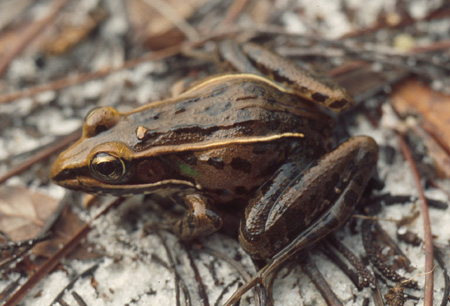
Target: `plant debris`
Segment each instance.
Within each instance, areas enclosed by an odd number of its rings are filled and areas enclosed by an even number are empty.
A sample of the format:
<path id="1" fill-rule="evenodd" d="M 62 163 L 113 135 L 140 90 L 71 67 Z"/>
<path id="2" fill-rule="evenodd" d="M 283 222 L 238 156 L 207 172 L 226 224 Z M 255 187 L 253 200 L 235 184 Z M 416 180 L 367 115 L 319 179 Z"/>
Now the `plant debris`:
<path id="1" fill-rule="evenodd" d="M 259 267 L 242 250 L 235 238 L 225 233 L 218 233 L 185 245 L 171 233 L 167 221 L 152 201 L 138 196 L 123 201 L 99 200 L 86 209 L 79 200 L 69 199 L 71 207 L 60 210 L 58 203 L 65 191 L 50 183 L 47 174 L 55 153 L 77 138 L 86 114 L 95 106 L 110 106 L 125 111 L 169 97 L 173 83 L 183 84 L 187 77 L 194 81 L 218 72 L 211 58 L 216 42 L 223 39 L 252 40 L 331 78 L 349 90 L 357 102 L 356 107 L 339 116 L 336 138 L 342 140 L 355 135 L 366 134 L 376 139 L 381 151 L 378 167 L 378 188 L 369 188 L 356 218 L 335 234 L 334 242 L 321 244 L 325 254 L 311 249 L 306 262 L 292 260 L 271 277 L 269 292 L 259 287 L 241 299 L 240 305 L 265 305 L 273 300 L 275 305 L 306 305 L 330 303 L 349 305 L 402 305 L 410 299 L 421 305 L 431 306 L 429 295 L 424 297 L 424 288 L 430 284 L 430 269 L 425 267 L 424 245 L 434 246 L 438 265 L 434 269 L 434 304 L 447 305 L 449 292 L 448 269 L 450 240 L 448 207 L 450 191 L 450 136 L 448 126 L 450 111 L 450 7 L 445 0 L 328 1 L 318 0 L 312 5 L 299 1 L 280 0 L 180 1 L 141 0 L 121 1 L 106 0 L 50 1 L 8 0 L 0 3 L 0 108 L 0 205 L 1 263 L 0 300 L 5 305 L 48 305 L 52 303 L 88 305 L 222 305 L 243 282 L 247 282 Z M 414 162 L 406 163 L 400 149 L 399 132 L 407 140 Z M 412 178 L 411 170 L 415 166 L 426 184 L 421 196 Z M 432 238 L 423 234 L 422 216 L 429 213 Z M 423 200 L 431 203 L 426 213 L 417 207 Z M 317 288 L 306 274 L 317 283 Z"/>

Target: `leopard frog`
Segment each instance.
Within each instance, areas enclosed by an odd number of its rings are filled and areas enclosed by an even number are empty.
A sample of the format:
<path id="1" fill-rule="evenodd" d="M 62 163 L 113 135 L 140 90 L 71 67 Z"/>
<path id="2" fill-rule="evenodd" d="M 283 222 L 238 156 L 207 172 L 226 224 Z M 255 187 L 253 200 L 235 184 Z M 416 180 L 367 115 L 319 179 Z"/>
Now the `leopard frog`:
<path id="1" fill-rule="evenodd" d="M 82 138 L 61 154 L 51 169 L 51 180 L 62 186 L 91 193 L 124 196 L 141 193 L 157 195 L 165 199 L 185 206 L 185 214 L 173 222 L 173 230 L 180 238 L 188 240 L 215 232 L 222 226 L 223 212 L 233 207 L 241 217 L 239 239 L 243 249 L 256 259 L 270 259 L 269 264 L 254 279 L 261 280 L 287 258 L 334 231 L 348 219 L 366 186 L 377 161 L 377 146 L 372 138 L 365 136 L 353 137 L 330 151 L 329 147 L 333 120 L 324 110 L 340 111 L 351 105 L 352 100 L 343 90 L 306 71 L 290 61 L 255 44 L 225 42 L 219 47 L 222 58 L 231 66 L 242 72 L 217 75 L 207 78 L 177 97 L 152 103 L 123 114 L 110 107 L 95 108 L 85 119 Z"/>

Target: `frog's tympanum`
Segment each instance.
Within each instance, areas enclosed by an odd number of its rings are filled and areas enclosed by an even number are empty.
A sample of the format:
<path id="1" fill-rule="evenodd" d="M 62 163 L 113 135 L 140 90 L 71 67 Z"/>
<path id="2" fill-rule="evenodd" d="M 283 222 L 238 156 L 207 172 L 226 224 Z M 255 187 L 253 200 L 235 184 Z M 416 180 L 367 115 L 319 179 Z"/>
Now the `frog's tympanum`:
<path id="1" fill-rule="evenodd" d="M 377 161 L 377 146 L 372 138 L 365 136 L 352 137 L 333 150 L 329 150 L 333 120 L 324 109 L 338 112 L 351 106 L 352 100 L 345 91 L 304 70 L 292 62 L 255 44 L 247 43 L 240 45 L 227 41 L 219 46 L 221 58 L 240 73 L 232 73 L 209 77 L 175 98 L 151 103 L 128 113 L 121 113 L 110 107 L 97 108 L 91 111 L 84 124 L 82 138 L 61 154 L 51 169 L 52 180 L 62 186 L 91 193 L 123 196 L 140 193 L 159 195 L 186 207 L 186 214 L 174 223 L 173 229 L 178 236 L 187 240 L 215 232 L 222 226 L 222 211 L 227 207 L 241 207 L 243 212 L 239 232 L 239 239 L 243 249 L 256 259 L 270 259 L 269 265 L 255 276 L 259 281 L 291 255 L 331 233 L 348 219 L 366 186 Z"/>

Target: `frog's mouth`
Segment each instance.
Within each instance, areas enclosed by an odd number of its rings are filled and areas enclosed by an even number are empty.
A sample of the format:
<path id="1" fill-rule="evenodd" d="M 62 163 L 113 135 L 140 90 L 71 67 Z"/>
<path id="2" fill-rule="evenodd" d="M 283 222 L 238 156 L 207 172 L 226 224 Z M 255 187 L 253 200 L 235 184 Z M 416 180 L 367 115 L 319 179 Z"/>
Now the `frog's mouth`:
<path id="1" fill-rule="evenodd" d="M 111 184 L 99 181 L 93 178 L 82 175 L 75 175 L 74 171 L 63 170 L 51 179 L 57 184 L 69 189 L 100 195 L 127 196 L 131 196 L 135 194 L 148 194 L 165 191 L 172 191 L 174 192 L 189 189 L 201 189 L 201 187 L 188 181 L 172 179 L 170 180 L 164 180 L 153 183 L 141 184 Z M 76 172 L 82 172 L 81 168 Z"/>
<path id="2" fill-rule="evenodd" d="M 168 180 L 160 181 L 155 183 L 141 184 L 124 184 L 116 185 L 105 183 L 100 183 L 94 179 L 90 179 L 86 180 L 78 181 L 79 189 L 87 192 L 96 194 L 100 195 L 127 196 L 131 196 L 137 194 L 150 194 L 158 192 L 162 192 L 163 190 L 177 192 L 187 189 L 198 189 L 201 187 L 196 186 L 192 183 L 188 181 L 180 180 Z"/>

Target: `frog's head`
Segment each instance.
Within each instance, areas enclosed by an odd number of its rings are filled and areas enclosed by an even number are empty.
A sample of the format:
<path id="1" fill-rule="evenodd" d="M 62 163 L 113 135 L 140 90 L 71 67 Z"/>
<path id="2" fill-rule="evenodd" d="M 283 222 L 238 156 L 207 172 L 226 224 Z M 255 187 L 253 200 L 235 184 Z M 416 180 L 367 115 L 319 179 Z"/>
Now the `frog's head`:
<path id="1" fill-rule="evenodd" d="M 56 183 L 66 188 L 96 192 L 94 186 L 99 186 L 97 181 L 114 182 L 118 183 L 126 178 L 126 159 L 129 149 L 125 144 L 118 142 L 111 142 L 107 134 L 121 119 L 121 114 L 115 109 L 111 107 L 94 108 L 87 116 L 84 124 L 82 137 L 78 141 L 61 153 L 51 168 L 50 177 Z"/>
<path id="2" fill-rule="evenodd" d="M 163 171 L 159 156 L 150 156 L 144 152 L 136 152 L 132 149 L 135 137 L 130 136 L 130 132 L 135 134 L 126 114 L 122 114 L 112 107 L 103 107 L 92 110 L 87 116 L 84 124 L 82 137 L 78 141 L 61 153 L 51 168 L 50 175 L 53 182 L 66 188 L 98 194 L 111 194 L 121 196 L 149 192 L 171 185 L 183 185 L 193 187 L 193 183 L 172 179 L 167 171 Z"/>

